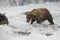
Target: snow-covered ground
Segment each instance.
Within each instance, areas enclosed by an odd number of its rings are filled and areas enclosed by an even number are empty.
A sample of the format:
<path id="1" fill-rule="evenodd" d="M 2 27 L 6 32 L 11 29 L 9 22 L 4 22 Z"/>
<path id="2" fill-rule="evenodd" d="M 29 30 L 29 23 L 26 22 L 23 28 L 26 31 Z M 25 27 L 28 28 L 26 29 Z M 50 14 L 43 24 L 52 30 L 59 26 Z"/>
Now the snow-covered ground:
<path id="1" fill-rule="evenodd" d="M 43 4 L 45 3 L 37 4 L 33 4 L 21 6 L 5 7 L 5 8 L 0 7 L 0 13 L 6 13 L 6 17 L 7 16 L 9 21 L 9 25 L 0 25 L 0 40 L 60 40 L 60 3 L 50 3 L 46 2 L 48 3 Z M 51 15 L 52 14 L 55 25 L 49 25 L 49 23 L 50 22 L 46 21 L 41 24 L 37 24 L 35 21 L 31 26 L 30 24 L 26 22 L 26 14 L 25 16 L 24 12 L 29 11 L 35 8 L 43 8 L 41 7 L 46 8 L 50 11 Z"/>

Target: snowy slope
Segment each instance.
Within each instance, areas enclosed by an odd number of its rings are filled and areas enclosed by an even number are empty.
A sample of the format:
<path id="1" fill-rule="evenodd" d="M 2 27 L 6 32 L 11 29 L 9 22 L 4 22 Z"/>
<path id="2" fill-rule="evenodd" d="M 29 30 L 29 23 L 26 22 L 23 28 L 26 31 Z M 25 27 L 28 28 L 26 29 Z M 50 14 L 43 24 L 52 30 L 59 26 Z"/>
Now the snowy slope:
<path id="1" fill-rule="evenodd" d="M 2 13 L 6 13 L 6 17 L 7 16 L 9 21 L 9 25 L 0 25 L 0 39 L 3 40 L 60 40 L 59 36 L 60 38 L 60 8 L 59 10 L 60 6 L 60 3 L 44 3 L 46 4 L 40 3 L 42 4 L 33 4 L 21 6 L 16 6 L 10 7 L 0 8 L 0 12 Z M 43 8 L 41 7 L 47 8 L 49 10 L 53 17 L 55 25 L 49 25 L 49 22 L 47 21 L 43 22 L 45 23 L 39 24 L 38 25 L 35 21 L 31 26 L 30 24 L 26 22 L 26 15 L 24 15 L 24 12 L 29 11 L 35 8 Z"/>

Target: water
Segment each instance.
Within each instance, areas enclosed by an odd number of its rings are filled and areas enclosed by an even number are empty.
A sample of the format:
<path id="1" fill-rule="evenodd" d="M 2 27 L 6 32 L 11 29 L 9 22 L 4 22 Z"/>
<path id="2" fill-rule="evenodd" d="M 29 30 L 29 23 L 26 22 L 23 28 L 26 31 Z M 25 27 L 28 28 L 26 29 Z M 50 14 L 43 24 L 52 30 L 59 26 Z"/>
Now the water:
<path id="1" fill-rule="evenodd" d="M 8 6 L 6 5 L 11 6 L 18 6 L 30 4 L 42 3 L 44 3 L 50 1 L 50 2 L 55 1 L 60 1 L 58 0 L 0 0 L 0 6 Z"/>

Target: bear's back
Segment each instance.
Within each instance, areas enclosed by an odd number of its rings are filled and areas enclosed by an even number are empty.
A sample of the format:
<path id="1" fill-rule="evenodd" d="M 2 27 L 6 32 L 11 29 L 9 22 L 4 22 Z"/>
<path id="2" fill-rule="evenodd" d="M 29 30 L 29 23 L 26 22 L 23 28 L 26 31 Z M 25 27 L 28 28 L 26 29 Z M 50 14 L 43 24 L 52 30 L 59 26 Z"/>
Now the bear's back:
<path id="1" fill-rule="evenodd" d="M 35 16 L 38 15 L 46 15 L 47 14 L 48 16 L 49 12 L 48 9 L 44 8 L 36 8 L 38 9 L 33 9 L 31 12 L 31 14 Z"/>

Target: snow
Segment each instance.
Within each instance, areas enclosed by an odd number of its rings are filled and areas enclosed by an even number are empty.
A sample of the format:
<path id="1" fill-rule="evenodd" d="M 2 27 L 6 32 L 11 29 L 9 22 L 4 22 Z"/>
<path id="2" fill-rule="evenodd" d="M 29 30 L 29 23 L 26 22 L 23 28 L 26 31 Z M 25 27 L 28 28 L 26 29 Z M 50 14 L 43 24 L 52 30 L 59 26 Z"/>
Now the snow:
<path id="1" fill-rule="evenodd" d="M 9 21 L 9 25 L 0 25 L 0 40 L 60 40 L 59 36 L 60 38 L 60 8 L 59 10 L 60 6 L 60 3 L 52 3 L 46 2 L 48 3 L 43 4 L 45 3 L 35 4 L 33 4 L 21 6 L 5 7 L 5 8 L 0 7 L 0 12 L 3 13 L 7 13 L 5 15 L 7 16 Z M 29 11 L 30 11 L 35 8 L 43 8 L 41 7 L 47 8 L 50 12 L 52 14 L 55 25 L 49 25 L 49 23 L 50 22 L 46 21 L 45 22 L 41 24 L 37 24 L 35 21 L 32 25 L 26 22 L 26 14 L 25 16 L 24 12 Z M 20 33 L 21 32 L 23 33 Z M 25 32 L 27 33 L 24 33 Z M 32 33 L 29 33 L 30 32 Z"/>

